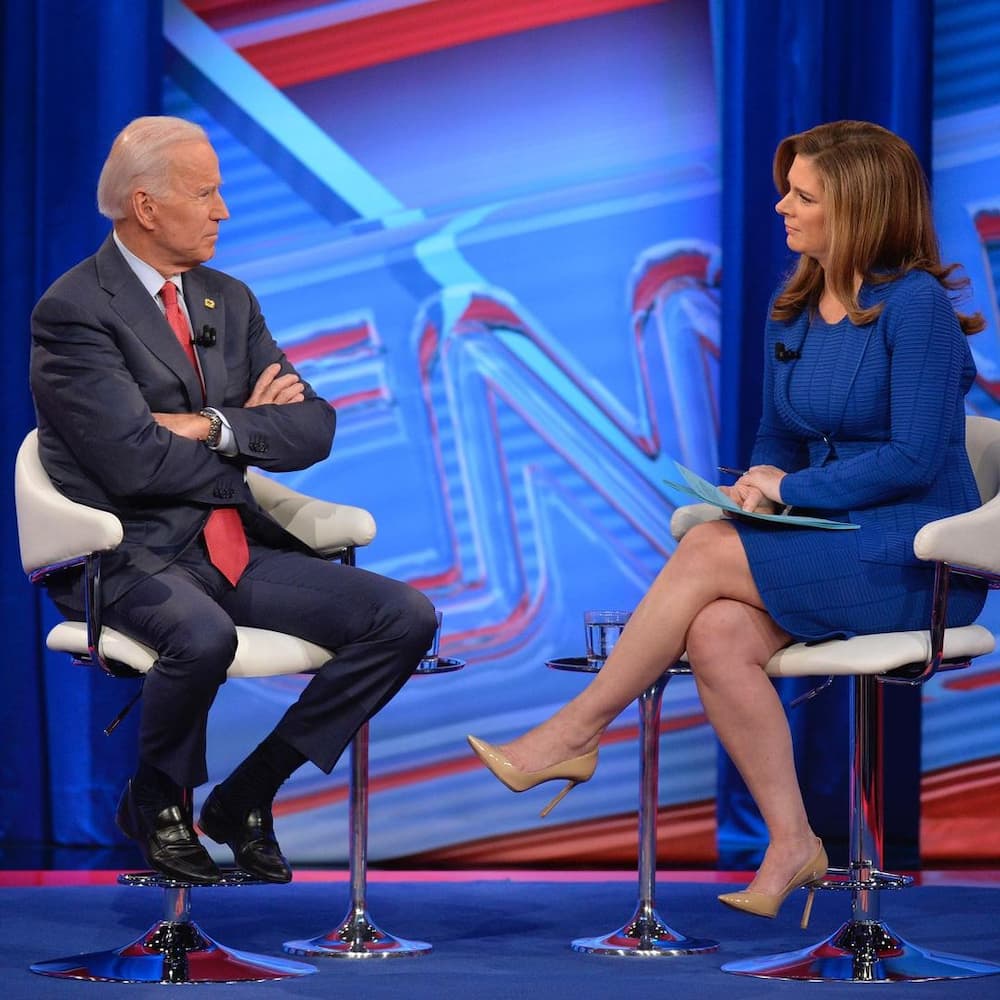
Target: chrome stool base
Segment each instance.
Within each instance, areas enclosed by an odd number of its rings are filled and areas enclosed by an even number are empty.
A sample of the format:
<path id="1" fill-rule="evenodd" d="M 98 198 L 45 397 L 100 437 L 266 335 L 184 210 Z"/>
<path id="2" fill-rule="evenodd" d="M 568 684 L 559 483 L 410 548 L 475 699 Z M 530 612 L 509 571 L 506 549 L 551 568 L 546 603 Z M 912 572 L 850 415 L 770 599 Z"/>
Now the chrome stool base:
<path id="1" fill-rule="evenodd" d="M 229 949 L 207 936 L 193 922 L 175 923 L 160 920 L 143 935 L 125 947 L 36 963 L 29 968 L 32 972 L 50 977 L 101 982 L 184 984 L 257 982 L 312 974 L 318 970 L 302 963 Z"/>
<path id="2" fill-rule="evenodd" d="M 30 971 L 50 977 L 103 982 L 184 984 L 258 982 L 311 974 L 318 971 L 312 966 L 280 958 L 227 948 L 204 933 L 190 918 L 190 883 L 177 881 L 155 872 L 139 872 L 118 875 L 118 882 L 123 885 L 161 888 L 164 892 L 163 918 L 151 926 L 143 935 L 124 947 L 40 962 L 30 966 Z M 222 880 L 211 888 L 262 884 L 260 880 L 238 869 L 223 869 Z"/>
<path id="3" fill-rule="evenodd" d="M 432 952 L 432 945 L 425 942 L 401 939 L 381 930 L 364 910 L 352 910 L 338 927 L 327 934 L 312 939 L 284 942 L 283 949 L 290 954 L 318 957 L 369 958 L 410 957 Z"/>
<path id="4" fill-rule="evenodd" d="M 913 982 L 986 976 L 1000 973 L 1000 964 L 922 949 L 897 936 L 885 923 L 879 920 L 853 920 L 842 925 L 834 934 L 817 944 L 801 950 L 729 963 L 722 966 L 724 972 L 763 978 L 824 982 L 855 982 L 860 983 Z"/>
<path id="5" fill-rule="evenodd" d="M 571 946 L 574 951 L 606 956 L 666 957 L 718 951 L 719 943 L 712 940 L 687 937 L 675 931 L 666 924 L 653 907 L 640 903 L 632 919 L 622 927 L 604 936 L 572 940 Z"/>

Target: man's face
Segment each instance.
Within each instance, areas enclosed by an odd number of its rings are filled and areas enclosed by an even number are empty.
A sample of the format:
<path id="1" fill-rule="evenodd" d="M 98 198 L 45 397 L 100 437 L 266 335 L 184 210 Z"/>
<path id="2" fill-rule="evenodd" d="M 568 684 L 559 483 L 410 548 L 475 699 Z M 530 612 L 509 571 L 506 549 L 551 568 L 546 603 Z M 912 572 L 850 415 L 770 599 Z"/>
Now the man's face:
<path id="1" fill-rule="evenodd" d="M 163 197 L 152 197 L 155 224 L 151 234 L 162 262 L 174 274 L 208 261 L 214 255 L 220 222 L 230 216 L 220 191 L 221 181 L 218 160 L 210 144 L 200 139 L 176 144 L 168 150 L 169 167 L 168 171 L 169 193 Z"/>

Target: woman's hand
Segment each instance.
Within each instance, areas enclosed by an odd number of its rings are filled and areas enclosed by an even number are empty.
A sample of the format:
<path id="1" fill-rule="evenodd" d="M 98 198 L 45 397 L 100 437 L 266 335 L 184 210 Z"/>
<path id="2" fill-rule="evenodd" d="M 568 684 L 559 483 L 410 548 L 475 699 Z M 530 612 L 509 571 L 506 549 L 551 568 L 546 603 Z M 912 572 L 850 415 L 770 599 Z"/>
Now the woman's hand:
<path id="1" fill-rule="evenodd" d="M 745 473 L 730 487 L 720 487 L 725 494 L 742 509 L 750 512 L 773 513 L 783 508 L 780 490 L 780 484 L 786 473 L 774 466 L 763 465 L 752 467 Z"/>

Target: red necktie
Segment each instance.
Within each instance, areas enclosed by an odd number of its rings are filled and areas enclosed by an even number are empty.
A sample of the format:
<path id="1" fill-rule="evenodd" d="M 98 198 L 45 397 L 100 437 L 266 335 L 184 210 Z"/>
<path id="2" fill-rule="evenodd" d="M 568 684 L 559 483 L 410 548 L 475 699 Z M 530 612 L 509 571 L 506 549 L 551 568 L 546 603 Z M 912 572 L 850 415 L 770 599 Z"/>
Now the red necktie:
<path id="1" fill-rule="evenodd" d="M 211 563 L 235 586 L 249 562 L 249 553 L 245 532 L 238 511 L 232 507 L 215 507 L 210 514 L 203 529 L 206 546 Z M 168 280 L 159 293 L 164 303 L 166 318 L 192 365 L 201 378 L 191 339 L 188 323 L 178 303 L 176 286 Z"/>

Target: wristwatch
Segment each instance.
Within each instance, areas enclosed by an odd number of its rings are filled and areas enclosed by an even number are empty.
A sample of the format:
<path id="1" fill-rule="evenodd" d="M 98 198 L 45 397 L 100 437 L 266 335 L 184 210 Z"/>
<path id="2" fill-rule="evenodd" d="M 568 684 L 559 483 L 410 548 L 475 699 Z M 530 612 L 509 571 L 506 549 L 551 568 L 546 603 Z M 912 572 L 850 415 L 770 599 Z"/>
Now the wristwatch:
<path id="1" fill-rule="evenodd" d="M 213 450 L 218 448 L 221 441 L 223 423 L 219 414 L 213 410 L 207 409 L 202 409 L 198 414 L 210 420 L 210 428 L 207 436 L 204 441 L 208 448 Z"/>

